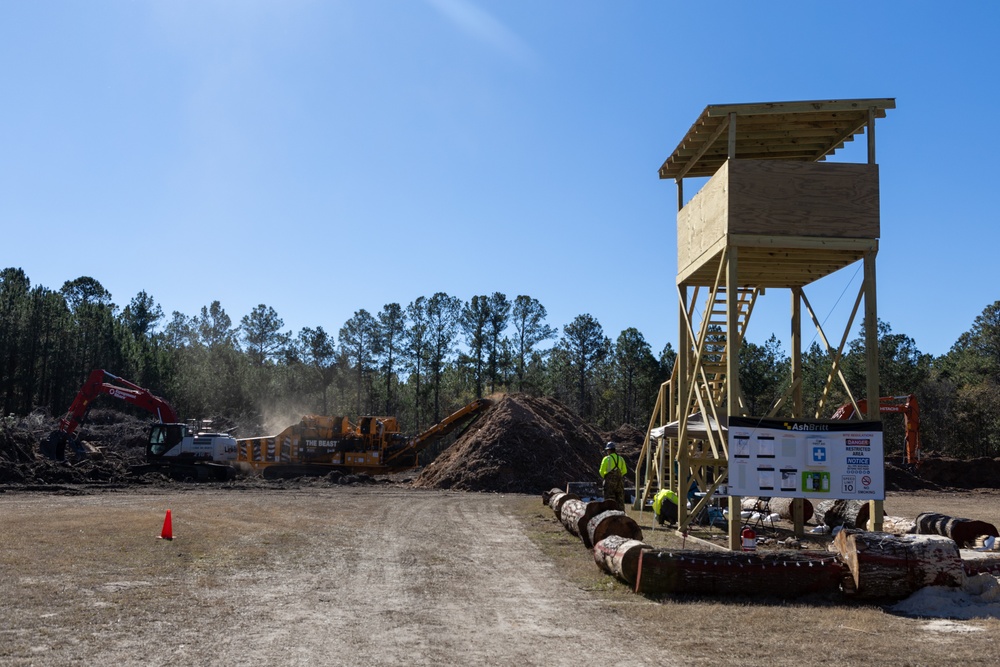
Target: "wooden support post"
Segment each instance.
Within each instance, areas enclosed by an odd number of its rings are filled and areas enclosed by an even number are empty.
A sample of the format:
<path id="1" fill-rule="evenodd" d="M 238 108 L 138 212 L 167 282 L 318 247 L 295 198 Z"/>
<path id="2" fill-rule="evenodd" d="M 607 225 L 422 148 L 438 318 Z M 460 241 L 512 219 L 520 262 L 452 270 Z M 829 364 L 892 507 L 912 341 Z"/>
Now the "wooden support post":
<path id="1" fill-rule="evenodd" d="M 866 130 L 867 134 L 868 164 L 876 164 L 875 133 L 875 126 L 876 110 L 873 106 L 868 109 L 867 127 Z"/>
<path id="2" fill-rule="evenodd" d="M 804 413 L 802 386 L 802 342 L 801 319 L 801 287 L 792 287 L 791 293 L 791 379 L 793 387 L 792 394 L 792 417 L 798 419 L 802 418 Z M 798 537 L 803 537 L 805 532 L 804 525 L 804 504 L 802 499 L 795 499 L 792 504 L 792 518 L 794 534 Z"/>
<path id="3" fill-rule="evenodd" d="M 864 254 L 865 315 L 865 352 L 867 385 L 866 389 L 867 399 L 867 420 L 872 421 L 880 421 L 879 390 L 880 381 L 878 363 L 878 327 L 876 289 L 876 269 L 875 265 L 876 251 L 872 250 Z M 869 515 L 872 521 L 870 529 L 877 532 L 882 530 L 883 500 L 872 500 Z"/>
<path id="4" fill-rule="evenodd" d="M 727 157 L 731 160 L 736 158 L 736 113 L 734 112 L 729 114 L 728 133 Z"/>
<path id="5" fill-rule="evenodd" d="M 738 272 L 738 248 L 734 245 L 728 249 L 727 256 L 726 279 L 726 379 L 727 388 L 726 395 L 727 415 L 740 415 L 739 398 L 740 394 L 739 375 L 739 354 L 741 343 L 739 331 Z M 729 496 L 729 534 L 728 543 L 731 550 L 741 550 L 741 499 L 737 496 Z M 730 118 L 731 140 L 734 136 L 731 129 L 735 126 L 735 118 Z"/>
<path id="6" fill-rule="evenodd" d="M 687 312 L 688 288 L 684 285 L 678 285 L 678 299 L 679 307 L 678 326 L 678 350 L 676 359 L 677 371 L 675 375 L 677 379 L 677 388 L 675 395 L 677 401 L 676 410 L 677 418 L 682 424 L 686 423 L 688 409 L 686 403 L 686 399 L 690 382 L 688 364 L 691 352 L 691 342 L 686 322 Z M 687 489 L 681 490 L 681 481 L 687 478 L 686 472 L 688 447 L 679 437 L 677 441 L 676 461 L 678 469 L 675 476 L 677 480 L 676 487 L 671 487 L 678 494 L 678 498 L 686 500 L 687 496 Z M 678 525 L 684 527 L 687 523 L 687 511 L 686 502 L 679 502 Z M 667 461 L 673 475 L 674 459 Z"/>

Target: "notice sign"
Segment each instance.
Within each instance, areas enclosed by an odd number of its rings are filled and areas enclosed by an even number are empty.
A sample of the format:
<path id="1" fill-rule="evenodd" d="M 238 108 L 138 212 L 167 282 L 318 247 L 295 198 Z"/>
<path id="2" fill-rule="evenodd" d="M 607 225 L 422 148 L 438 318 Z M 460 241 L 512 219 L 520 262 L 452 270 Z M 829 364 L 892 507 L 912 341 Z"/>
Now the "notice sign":
<path id="1" fill-rule="evenodd" d="M 728 430 L 729 462 L 729 494 L 741 496 L 799 497 L 874 500 L 884 500 L 884 463 L 881 422 L 788 420 L 741 417 L 730 417 Z"/>

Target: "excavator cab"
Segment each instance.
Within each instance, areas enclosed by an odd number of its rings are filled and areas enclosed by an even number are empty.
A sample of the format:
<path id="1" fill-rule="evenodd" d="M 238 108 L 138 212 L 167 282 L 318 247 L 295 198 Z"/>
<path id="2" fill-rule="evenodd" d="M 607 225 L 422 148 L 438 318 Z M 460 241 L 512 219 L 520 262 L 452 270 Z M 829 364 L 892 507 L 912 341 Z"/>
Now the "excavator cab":
<path id="1" fill-rule="evenodd" d="M 147 448 L 147 456 L 151 458 L 157 458 L 161 457 L 169 451 L 180 444 L 188 433 L 188 428 L 182 424 L 165 424 L 161 423 L 152 425 L 149 441 Z"/>

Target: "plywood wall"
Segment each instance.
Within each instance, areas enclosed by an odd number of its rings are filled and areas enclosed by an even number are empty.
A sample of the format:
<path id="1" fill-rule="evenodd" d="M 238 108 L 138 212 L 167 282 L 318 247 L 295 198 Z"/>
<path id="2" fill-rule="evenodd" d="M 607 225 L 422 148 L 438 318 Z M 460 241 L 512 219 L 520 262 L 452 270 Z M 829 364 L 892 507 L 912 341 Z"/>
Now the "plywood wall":
<path id="1" fill-rule="evenodd" d="M 728 234 L 751 234 L 775 237 L 790 236 L 875 239 L 879 237 L 879 195 L 878 166 L 867 164 L 797 162 L 774 160 L 731 160 L 725 164 L 678 214 L 678 266 L 680 272 L 702 260 L 704 252 Z"/>

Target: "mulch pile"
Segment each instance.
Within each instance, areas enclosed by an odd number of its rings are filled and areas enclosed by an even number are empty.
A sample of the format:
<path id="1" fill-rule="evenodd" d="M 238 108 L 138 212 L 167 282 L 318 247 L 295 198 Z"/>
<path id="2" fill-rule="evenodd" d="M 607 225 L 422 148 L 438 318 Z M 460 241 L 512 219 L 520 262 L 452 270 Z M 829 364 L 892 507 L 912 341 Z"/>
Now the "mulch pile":
<path id="1" fill-rule="evenodd" d="M 568 482 L 597 481 L 600 462 L 603 457 L 604 436 L 556 400 L 511 393 L 502 397 L 462 436 L 421 472 L 413 484 L 418 487 L 453 489 L 467 491 L 511 492 L 537 494 L 555 487 L 564 488 Z"/>

